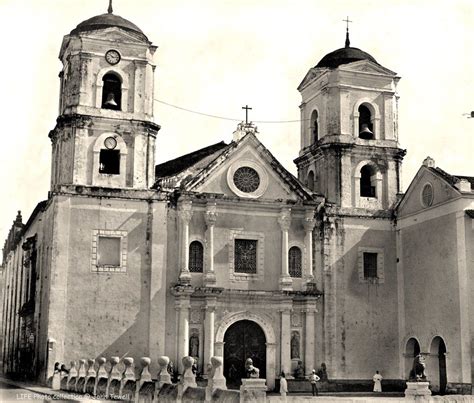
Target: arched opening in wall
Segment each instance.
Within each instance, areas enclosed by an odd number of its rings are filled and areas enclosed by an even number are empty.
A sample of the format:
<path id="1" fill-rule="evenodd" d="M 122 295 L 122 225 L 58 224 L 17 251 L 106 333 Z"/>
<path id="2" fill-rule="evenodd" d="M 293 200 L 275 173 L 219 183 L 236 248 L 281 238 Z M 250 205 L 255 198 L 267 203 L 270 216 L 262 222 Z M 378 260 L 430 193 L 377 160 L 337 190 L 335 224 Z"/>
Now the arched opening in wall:
<path id="1" fill-rule="evenodd" d="M 314 175 L 313 171 L 310 171 L 307 177 L 307 187 L 312 190 L 314 190 Z"/>
<path id="2" fill-rule="evenodd" d="M 374 139 L 373 127 L 372 118 L 372 114 L 370 110 L 366 105 L 363 104 L 358 107 L 359 117 L 359 138 L 364 139 Z"/>
<path id="3" fill-rule="evenodd" d="M 414 360 L 417 355 L 419 355 L 421 350 L 418 341 L 414 338 L 410 338 L 407 343 L 406 345 L 405 356 L 405 366 L 406 378 L 408 379 L 410 374 L 411 368 L 412 370 Z"/>
<path id="4" fill-rule="evenodd" d="M 443 339 L 439 336 L 433 338 L 430 348 L 430 354 L 428 364 L 427 372 L 430 376 L 431 386 L 433 391 L 441 394 L 445 394 L 447 382 L 446 359 L 446 346 Z"/>
<path id="5" fill-rule="evenodd" d="M 204 252 L 203 245 L 198 241 L 192 241 L 189 247 L 189 272 L 202 273 L 203 271 L 203 262 Z"/>
<path id="6" fill-rule="evenodd" d="M 289 273 L 291 277 L 297 278 L 301 278 L 302 276 L 302 253 L 300 248 L 296 246 L 294 246 L 289 249 L 288 255 Z"/>
<path id="7" fill-rule="evenodd" d="M 361 168 L 360 175 L 360 197 L 368 197 L 375 198 L 377 197 L 376 190 L 376 180 L 377 182 L 376 173 L 376 168 L 370 165 L 366 165 Z"/>
<path id="8" fill-rule="evenodd" d="M 104 109 L 121 110 L 122 87 L 122 83 L 120 78 L 116 74 L 112 73 L 106 73 L 103 78 L 102 99 L 102 108 Z"/>
<path id="9" fill-rule="evenodd" d="M 253 366 L 259 369 L 259 379 L 266 379 L 266 339 L 265 334 L 261 327 L 255 322 L 250 320 L 240 320 L 229 326 L 224 336 L 224 374 L 227 380 L 227 387 L 232 389 L 237 388 L 241 383 L 241 378 L 246 378 L 245 362 L 249 357 L 253 362 Z"/>
<path id="10" fill-rule="evenodd" d="M 311 141 L 314 145 L 319 139 L 319 128 L 318 117 L 318 113 L 315 109 L 312 113 L 310 121 L 311 123 L 310 127 L 311 129 Z"/>

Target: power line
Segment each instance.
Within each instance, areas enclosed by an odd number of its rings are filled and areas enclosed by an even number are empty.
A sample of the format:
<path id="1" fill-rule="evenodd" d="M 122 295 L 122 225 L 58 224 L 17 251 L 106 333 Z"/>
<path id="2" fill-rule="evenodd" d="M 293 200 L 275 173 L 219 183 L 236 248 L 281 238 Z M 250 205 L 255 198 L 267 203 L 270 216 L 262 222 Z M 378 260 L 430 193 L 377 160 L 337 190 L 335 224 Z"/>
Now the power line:
<path id="1" fill-rule="evenodd" d="M 218 119 L 239 122 L 243 120 L 234 118 L 220 116 L 212 114 L 205 113 L 193 110 L 176 105 L 160 100 L 155 98 L 154 101 L 158 102 L 165 105 L 181 110 L 191 113 L 213 118 Z M 274 124 L 281 123 L 294 123 L 303 121 L 301 120 L 267 120 L 269 121 L 261 120 L 257 120 L 252 123 L 270 123 Z M 309 119 L 305 119 L 304 121 L 311 120 Z"/>

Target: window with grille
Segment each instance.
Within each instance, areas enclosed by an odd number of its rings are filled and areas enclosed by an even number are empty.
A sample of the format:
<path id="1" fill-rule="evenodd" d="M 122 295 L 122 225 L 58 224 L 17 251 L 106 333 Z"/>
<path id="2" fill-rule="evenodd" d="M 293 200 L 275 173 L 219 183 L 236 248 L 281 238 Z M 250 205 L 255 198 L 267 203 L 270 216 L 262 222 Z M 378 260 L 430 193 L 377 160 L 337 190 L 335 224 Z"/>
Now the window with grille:
<path id="1" fill-rule="evenodd" d="M 377 278 L 377 253 L 368 252 L 364 252 L 363 255 L 363 264 L 364 278 Z"/>
<path id="2" fill-rule="evenodd" d="M 294 246 L 289 249 L 288 257 L 289 263 L 289 273 L 291 277 L 298 277 L 298 278 L 302 277 L 302 256 L 301 249 L 295 246 Z"/>
<path id="3" fill-rule="evenodd" d="M 121 238 L 117 237 L 99 236 L 98 239 L 97 262 L 98 266 L 117 267 L 121 265 Z"/>
<path id="4" fill-rule="evenodd" d="M 257 240 L 235 239 L 234 258 L 235 265 L 233 270 L 237 273 L 247 273 L 252 274 L 257 273 Z"/>
<path id="5" fill-rule="evenodd" d="M 189 247 L 189 272 L 203 273 L 203 248 L 202 244 L 198 241 L 192 241 Z"/>

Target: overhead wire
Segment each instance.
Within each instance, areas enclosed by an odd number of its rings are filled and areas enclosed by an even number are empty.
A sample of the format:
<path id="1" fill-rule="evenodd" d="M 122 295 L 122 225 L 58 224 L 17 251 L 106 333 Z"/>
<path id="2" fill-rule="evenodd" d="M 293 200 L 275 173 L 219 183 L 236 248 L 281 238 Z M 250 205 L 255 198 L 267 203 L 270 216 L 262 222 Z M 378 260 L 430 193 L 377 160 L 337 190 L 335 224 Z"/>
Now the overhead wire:
<path id="1" fill-rule="evenodd" d="M 218 119 L 238 122 L 242 122 L 244 119 L 239 119 L 221 116 L 202 112 L 186 108 L 176 105 L 170 103 L 165 101 L 154 98 L 154 101 L 180 110 L 212 118 Z M 305 119 L 303 120 L 299 119 L 297 120 L 254 120 L 250 122 L 255 123 L 269 123 L 273 124 L 284 123 L 294 123 L 298 122 L 307 121 L 311 119 Z"/>

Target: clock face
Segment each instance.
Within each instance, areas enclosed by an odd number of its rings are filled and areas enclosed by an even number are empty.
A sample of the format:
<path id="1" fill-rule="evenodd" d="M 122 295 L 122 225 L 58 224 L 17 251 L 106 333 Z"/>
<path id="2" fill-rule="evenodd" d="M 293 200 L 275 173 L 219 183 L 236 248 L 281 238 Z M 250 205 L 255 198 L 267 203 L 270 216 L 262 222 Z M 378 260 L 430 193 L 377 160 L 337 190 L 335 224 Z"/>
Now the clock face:
<path id="1" fill-rule="evenodd" d="M 115 149 L 116 145 L 117 147 L 117 142 L 115 138 L 113 137 L 107 137 L 104 142 L 105 147 L 108 149 Z"/>
<path id="2" fill-rule="evenodd" d="M 110 50 L 106 52 L 105 58 L 106 60 L 109 64 L 114 65 L 118 63 L 120 61 L 121 57 L 119 53 L 115 50 Z"/>

